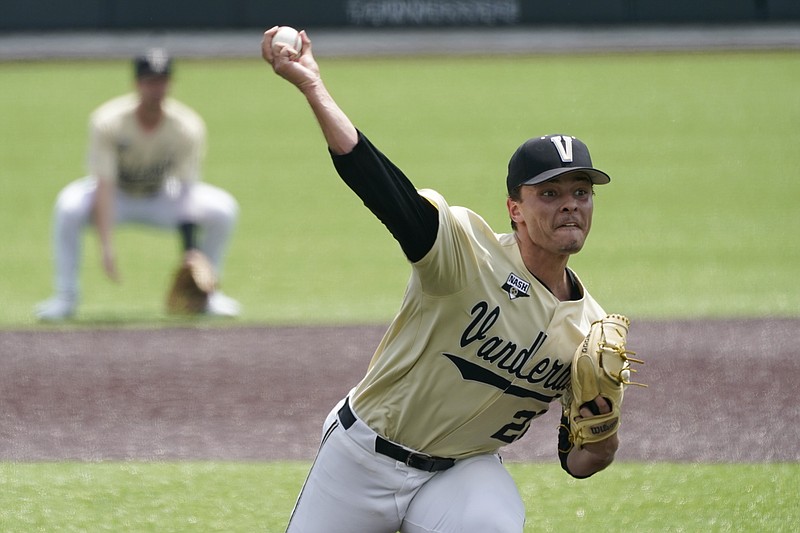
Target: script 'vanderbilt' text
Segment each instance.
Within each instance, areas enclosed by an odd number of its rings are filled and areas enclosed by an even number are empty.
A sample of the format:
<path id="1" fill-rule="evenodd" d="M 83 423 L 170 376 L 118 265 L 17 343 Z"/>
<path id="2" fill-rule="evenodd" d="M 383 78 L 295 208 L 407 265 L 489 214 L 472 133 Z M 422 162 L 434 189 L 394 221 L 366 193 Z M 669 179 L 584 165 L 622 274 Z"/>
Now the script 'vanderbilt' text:
<path id="1" fill-rule="evenodd" d="M 570 366 L 555 359 L 544 357 L 527 370 L 523 370 L 539 351 L 547 338 L 547 333 L 540 331 L 529 347 L 519 349 L 518 343 L 495 336 L 490 336 L 489 332 L 498 320 L 501 312 L 498 307 L 491 308 L 487 302 L 481 300 L 471 310 L 472 319 L 461 335 L 460 344 L 463 349 L 473 343 L 479 343 L 474 354 L 479 358 L 490 363 L 498 369 L 514 377 L 553 391 L 563 391 L 568 385 L 570 374 Z"/>

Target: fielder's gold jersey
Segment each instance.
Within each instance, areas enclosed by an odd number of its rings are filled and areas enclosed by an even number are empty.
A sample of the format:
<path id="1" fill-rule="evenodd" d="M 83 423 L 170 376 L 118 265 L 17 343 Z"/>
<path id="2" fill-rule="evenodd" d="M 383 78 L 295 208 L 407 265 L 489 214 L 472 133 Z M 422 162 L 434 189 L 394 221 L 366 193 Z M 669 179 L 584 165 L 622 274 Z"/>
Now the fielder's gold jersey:
<path id="1" fill-rule="evenodd" d="M 561 302 L 525 268 L 514 234 L 496 234 L 481 217 L 468 209 L 449 206 L 441 195 L 428 189 L 421 193 L 439 208 L 439 227 L 436 242 L 426 256 L 413 265 L 402 306 L 374 354 L 366 374 L 350 396 L 353 409 L 370 427 L 390 440 L 434 456 L 460 458 L 495 451 L 524 435 L 533 419 L 547 411 L 549 404 L 562 396 L 569 382 L 571 357 L 592 323 L 606 314 L 584 288 L 581 300 Z"/>
<path id="2" fill-rule="evenodd" d="M 116 98 L 100 106 L 90 117 L 90 137 L 88 157 L 89 174 L 99 178 L 113 180 L 121 190 L 133 195 L 146 196 L 156 194 L 169 176 L 185 181 L 199 180 L 201 162 L 205 152 L 206 130 L 202 118 L 190 108 L 173 99 L 167 98 L 163 104 L 164 117 L 153 131 L 144 131 L 139 124 L 135 115 L 138 98 L 134 93 Z"/>

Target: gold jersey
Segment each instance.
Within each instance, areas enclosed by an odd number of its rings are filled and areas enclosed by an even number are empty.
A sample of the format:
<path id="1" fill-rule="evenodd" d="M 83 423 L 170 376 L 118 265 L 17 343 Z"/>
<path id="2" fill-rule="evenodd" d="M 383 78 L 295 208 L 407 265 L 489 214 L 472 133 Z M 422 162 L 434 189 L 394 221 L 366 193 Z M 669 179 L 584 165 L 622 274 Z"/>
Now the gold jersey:
<path id="1" fill-rule="evenodd" d="M 146 131 L 141 128 L 135 115 L 138 98 L 134 93 L 113 99 L 102 105 L 91 115 L 88 160 L 89 173 L 99 178 L 113 180 L 120 189 L 132 195 L 147 196 L 157 194 L 167 178 L 174 177 L 183 181 L 199 180 L 201 163 L 205 152 L 206 130 L 202 118 L 189 107 L 171 98 L 166 99 L 163 103 L 164 117 L 153 131 Z"/>
<path id="2" fill-rule="evenodd" d="M 374 354 L 366 374 L 350 396 L 353 409 L 374 431 L 395 442 L 431 455 L 458 459 L 494 451 L 524 435 L 533 419 L 547 411 L 549 404 L 562 396 L 569 382 L 571 357 L 592 323 L 606 314 L 583 287 L 580 300 L 561 302 L 525 268 L 514 234 L 496 234 L 480 216 L 468 209 L 449 206 L 441 195 L 429 189 L 419 192 L 438 207 L 439 227 L 435 244 L 425 257 L 412 265 L 412 272 L 400 309 Z"/>

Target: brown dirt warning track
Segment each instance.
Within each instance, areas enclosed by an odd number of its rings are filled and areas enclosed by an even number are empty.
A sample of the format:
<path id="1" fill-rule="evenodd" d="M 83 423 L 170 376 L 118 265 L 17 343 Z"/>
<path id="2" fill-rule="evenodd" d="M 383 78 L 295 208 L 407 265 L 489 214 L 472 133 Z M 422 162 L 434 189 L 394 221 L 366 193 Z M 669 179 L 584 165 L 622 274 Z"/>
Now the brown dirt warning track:
<path id="1" fill-rule="evenodd" d="M 124 329 L 0 332 L 0 461 L 110 460 L 255 460 L 312 459 L 318 445 L 322 421 L 329 410 L 360 378 L 383 332 L 384 326 L 328 327 L 193 327 L 151 330 Z M 800 408 L 797 404 L 797 387 L 800 382 L 800 355 L 794 342 L 800 327 L 798 319 L 645 322 L 633 324 L 629 343 L 647 362 L 637 376 L 650 387 L 627 389 L 618 459 L 642 461 L 769 462 L 800 460 Z M 513 461 L 554 461 L 558 409 L 554 406 L 520 441 L 504 449 L 505 459 Z"/>

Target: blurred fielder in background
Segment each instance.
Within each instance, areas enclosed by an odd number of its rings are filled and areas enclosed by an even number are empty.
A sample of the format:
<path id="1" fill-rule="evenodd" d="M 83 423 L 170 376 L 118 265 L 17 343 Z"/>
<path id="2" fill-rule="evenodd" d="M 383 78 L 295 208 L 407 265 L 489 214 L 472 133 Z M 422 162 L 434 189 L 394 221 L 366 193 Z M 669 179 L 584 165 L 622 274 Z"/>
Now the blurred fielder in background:
<path id="1" fill-rule="evenodd" d="M 205 153 L 206 131 L 204 121 L 195 111 L 168 96 L 172 72 L 172 59 L 162 49 L 153 49 L 134 59 L 135 93 L 116 98 L 102 105 L 91 115 L 88 154 L 88 176 L 66 186 L 59 194 L 54 208 L 53 239 L 55 271 L 55 295 L 37 306 L 35 313 L 40 320 L 54 321 L 70 318 L 75 312 L 80 298 L 79 275 L 82 229 L 92 223 L 98 232 L 105 274 L 116 283 L 120 280 L 113 240 L 113 230 L 116 224 L 136 223 L 180 232 L 186 260 L 200 253 L 209 259 L 217 277 L 221 272 L 224 255 L 238 216 L 238 203 L 228 192 L 200 181 L 201 165 Z M 203 312 L 210 315 L 235 316 L 240 312 L 239 302 L 214 289 L 209 295 Z"/>
<path id="2" fill-rule="evenodd" d="M 567 265 L 570 256 L 580 251 L 591 228 L 594 185 L 609 183 L 609 176 L 593 167 L 587 147 L 579 140 L 567 135 L 538 136 L 522 144 L 510 159 L 506 181 L 506 206 L 514 231 L 497 235 L 476 212 L 450 205 L 435 190 L 417 190 L 405 175 L 354 126 L 325 88 L 307 35 L 301 31 L 302 54 L 284 44 L 272 45 L 278 27 L 265 31 L 261 54 L 277 74 L 301 90 L 316 117 L 339 175 L 396 238 L 413 269 L 402 305 L 371 360 L 366 375 L 329 414 L 323 428 L 322 443 L 289 522 L 288 532 L 317 533 L 522 532 L 526 510 L 513 480 L 502 464 L 498 450 L 524 436 L 533 420 L 545 413 L 552 402 L 562 402 L 562 426 L 553 434 L 562 468 L 576 478 L 585 478 L 605 468 L 613 461 L 618 445 L 616 432 L 586 445 L 574 444 L 569 427 L 612 412 L 611 404 L 598 394 L 569 413 L 567 401 L 571 362 L 586 333 L 606 314 Z"/>

